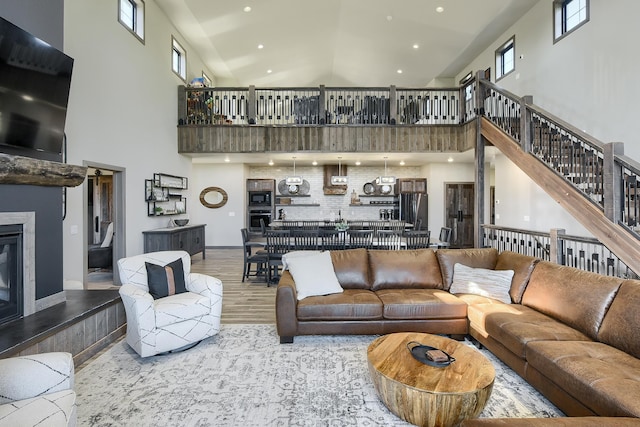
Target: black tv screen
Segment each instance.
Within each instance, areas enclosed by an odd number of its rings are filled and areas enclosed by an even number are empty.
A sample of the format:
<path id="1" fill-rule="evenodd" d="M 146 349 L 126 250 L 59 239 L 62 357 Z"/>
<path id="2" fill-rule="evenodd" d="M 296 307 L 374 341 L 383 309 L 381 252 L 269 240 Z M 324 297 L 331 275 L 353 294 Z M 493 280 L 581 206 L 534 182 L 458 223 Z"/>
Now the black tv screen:
<path id="1" fill-rule="evenodd" d="M 27 156 L 45 158 L 47 153 L 58 155 L 62 153 L 64 130 L 73 63 L 73 59 L 24 30 L 0 17 L 0 151 Z"/>

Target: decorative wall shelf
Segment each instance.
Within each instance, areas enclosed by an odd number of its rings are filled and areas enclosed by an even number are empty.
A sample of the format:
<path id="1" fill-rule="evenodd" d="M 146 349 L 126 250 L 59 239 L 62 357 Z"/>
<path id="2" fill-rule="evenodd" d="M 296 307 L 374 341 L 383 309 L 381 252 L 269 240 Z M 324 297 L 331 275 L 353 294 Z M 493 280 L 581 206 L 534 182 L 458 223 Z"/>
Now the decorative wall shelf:
<path id="1" fill-rule="evenodd" d="M 147 203 L 147 212 L 148 216 L 178 215 L 186 213 L 186 200 L 181 191 L 188 189 L 188 178 L 160 173 L 155 173 L 153 179 L 149 179 L 145 180 L 145 199 Z"/>

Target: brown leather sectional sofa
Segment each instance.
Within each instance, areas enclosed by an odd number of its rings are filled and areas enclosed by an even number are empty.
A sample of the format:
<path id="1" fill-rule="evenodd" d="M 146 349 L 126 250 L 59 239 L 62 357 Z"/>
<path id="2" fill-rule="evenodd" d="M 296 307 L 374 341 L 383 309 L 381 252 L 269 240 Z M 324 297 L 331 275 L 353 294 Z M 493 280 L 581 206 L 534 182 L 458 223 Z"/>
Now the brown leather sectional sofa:
<path id="1" fill-rule="evenodd" d="M 291 343 L 295 335 L 330 334 L 383 334 L 402 331 L 414 331 L 462 336 L 468 334 L 501 359 L 569 416 L 636 417 L 625 421 L 635 423 L 640 415 L 640 281 L 608 277 L 554 264 L 511 252 L 497 253 L 496 249 L 455 249 L 396 251 L 355 249 L 331 252 L 335 272 L 345 292 L 339 294 L 309 297 L 297 302 L 295 284 L 291 275 L 285 271 L 278 285 L 276 300 L 277 329 L 282 343 Z M 456 262 L 472 267 L 515 271 L 510 290 L 511 304 L 472 294 L 452 295 L 449 291 Z M 613 425 L 600 418 L 604 425 Z"/>

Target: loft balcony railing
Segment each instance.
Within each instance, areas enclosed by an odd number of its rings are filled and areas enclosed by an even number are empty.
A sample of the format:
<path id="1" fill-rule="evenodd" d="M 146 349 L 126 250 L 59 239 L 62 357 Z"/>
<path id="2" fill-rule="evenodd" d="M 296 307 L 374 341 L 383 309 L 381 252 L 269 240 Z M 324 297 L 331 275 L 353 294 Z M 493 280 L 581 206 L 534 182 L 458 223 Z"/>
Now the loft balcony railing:
<path id="1" fill-rule="evenodd" d="M 475 133 L 464 134 L 470 127 L 461 130 L 460 124 L 469 124 L 479 116 L 485 117 L 513 139 L 526 152 L 531 154 L 555 173 L 562 177 L 611 221 L 622 226 L 636 238 L 640 240 L 640 200 L 637 196 L 640 185 L 640 164 L 624 155 L 622 143 L 603 143 L 533 104 L 532 96 L 519 97 L 480 77 L 480 72 L 476 77 L 458 88 L 428 88 L 414 89 L 390 87 L 378 88 L 269 88 L 197 88 L 180 86 L 179 91 L 179 125 L 226 129 L 241 125 L 246 131 L 231 133 L 224 131 L 202 133 L 200 129 L 179 133 L 185 152 L 250 151 L 279 151 L 342 149 L 346 151 L 431 151 L 464 150 L 472 147 L 471 140 L 475 141 Z M 358 127 L 345 134 L 336 131 L 325 133 L 321 130 L 297 131 L 302 127 Z M 443 141 L 447 143 L 434 145 L 432 141 Z M 283 127 L 280 132 L 271 131 L 277 127 Z M 349 145 L 339 138 L 348 138 Z"/>
<path id="2" fill-rule="evenodd" d="M 270 126 L 327 125 L 458 125 L 476 118 L 471 99 L 476 82 L 472 82 L 460 88 L 430 88 L 414 89 L 390 87 L 378 88 L 327 88 L 323 86 L 315 88 L 213 88 L 179 87 L 179 125 L 249 125 Z"/>
<path id="3" fill-rule="evenodd" d="M 484 224 L 483 229 L 483 246 L 496 248 L 501 252 L 506 250 L 523 254 L 554 262 L 558 264 L 572 267 L 609 276 L 638 279 L 638 275 L 633 271 L 609 249 L 596 239 L 565 234 L 563 230 L 555 229 L 548 232 L 539 232 Z"/>

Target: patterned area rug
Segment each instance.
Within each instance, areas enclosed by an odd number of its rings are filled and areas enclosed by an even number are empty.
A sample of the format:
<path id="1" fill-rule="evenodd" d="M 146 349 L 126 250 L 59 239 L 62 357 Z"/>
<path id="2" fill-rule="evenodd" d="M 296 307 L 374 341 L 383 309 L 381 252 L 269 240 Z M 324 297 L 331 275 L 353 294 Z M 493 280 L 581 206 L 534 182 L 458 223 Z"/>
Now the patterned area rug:
<path id="1" fill-rule="evenodd" d="M 219 334 L 184 352 L 142 359 L 122 340 L 79 371 L 76 380 L 79 426 L 350 426 L 404 426 L 409 425 L 390 412 L 380 401 L 370 380 L 367 366 L 366 349 L 375 336 L 318 336 L 296 337 L 293 345 L 280 345 L 274 325 L 223 325 Z M 553 417 L 564 415 L 516 374 L 485 350 L 496 369 L 496 379 L 491 397 L 481 417 Z"/>

